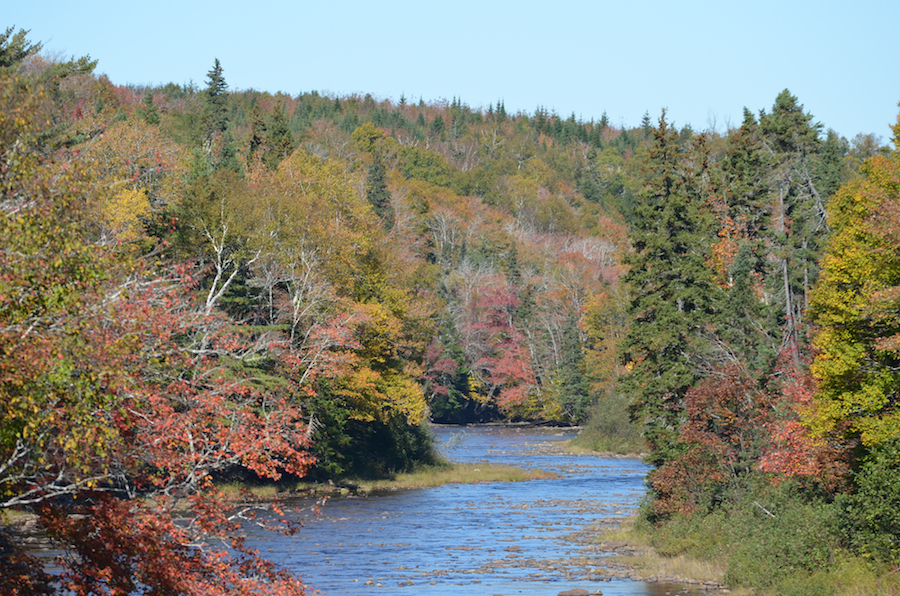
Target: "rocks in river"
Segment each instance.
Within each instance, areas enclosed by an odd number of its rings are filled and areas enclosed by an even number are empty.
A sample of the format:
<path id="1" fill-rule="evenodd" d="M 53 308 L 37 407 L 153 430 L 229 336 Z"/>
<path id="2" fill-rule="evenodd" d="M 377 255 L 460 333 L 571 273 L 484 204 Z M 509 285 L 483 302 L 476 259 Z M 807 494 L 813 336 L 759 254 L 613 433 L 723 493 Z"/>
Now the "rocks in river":
<path id="1" fill-rule="evenodd" d="M 592 594 L 588 590 L 580 588 L 571 589 L 562 591 L 558 593 L 558 596 L 589 596 Z"/>

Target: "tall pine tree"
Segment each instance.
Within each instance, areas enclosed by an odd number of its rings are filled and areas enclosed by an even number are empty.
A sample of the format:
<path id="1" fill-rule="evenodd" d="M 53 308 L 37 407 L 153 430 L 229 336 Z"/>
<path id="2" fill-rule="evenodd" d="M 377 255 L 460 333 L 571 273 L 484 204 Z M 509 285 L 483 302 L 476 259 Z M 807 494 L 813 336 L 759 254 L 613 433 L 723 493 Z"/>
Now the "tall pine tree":
<path id="1" fill-rule="evenodd" d="M 825 197 L 818 190 L 815 175 L 821 144 L 819 137 L 820 125 L 812 123 L 812 116 L 804 112 L 796 97 L 786 89 L 777 96 L 771 114 L 762 114 L 759 126 L 772 159 L 768 183 L 773 213 L 772 243 L 775 266 L 770 272 L 770 290 L 781 308 L 781 316 L 778 322 L 784 329 L 783 347 L 792 354 L 795 364 L 799 364 L 801 347 L 804 342 L 803 326 L 811 288 L 818 275 L 818 263 L 828 228 L 825 217 Z"/>
<path id="2" fill-rule="evenodd" d="M 217 57 L 213 67 L 207 74 L 207 86 L 203 93 L 204 103 L 202 124 L 204 129 L 203 133 L 205 142 L 209 143 L 213 137 L 225 131 L 228 123 L 227 102 L 227 84 L 223 75 L 223 69 Z"/>
<path id="3" fill-rule="evenodd" d="M 658 466 L 674 456 L 686 392 L 698 379 L 694 355 L 702 349 L 701 331 L 710 319 L 712 311 L 712 281 L 706 264 L 709 226 L 701 211 L 700 182 L 701 172 L 692 168 L 678 142 L 678 132 L 666 122 L 664 110 L 658 125 L 652 132 L 654 143 L 648 152 L 645 165 L 646 185 L 635 208 L 633 228 L 633 251 L 626 259 L 629 269 L 624 278 L 630 289 L 631 299 L 628 308 L 630 327 L 621 345 L 621 354 L 629 372 L 621 377 L 619 389 L 629 398 L 633 419 L 644 424 L 645 436 L 651 451 L 648 461 Z"/>

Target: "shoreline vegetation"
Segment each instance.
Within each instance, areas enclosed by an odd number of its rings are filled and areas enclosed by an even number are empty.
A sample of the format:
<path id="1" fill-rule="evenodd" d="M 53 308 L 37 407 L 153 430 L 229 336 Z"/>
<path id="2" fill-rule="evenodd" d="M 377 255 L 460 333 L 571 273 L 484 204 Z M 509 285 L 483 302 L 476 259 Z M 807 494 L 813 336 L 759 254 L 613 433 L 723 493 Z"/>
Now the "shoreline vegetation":
<path id="1" fill-rule="evenodd" d="M 557 474 L 536 469 L 528 469 L 484 462 L 477 463 L 457 464 L 453 463 L 421 466 L 412 471 L 397 473 L 385 478 L 369 479 L 349 478 L 337 481 L 315 482 L 294 479 L 275 482 L 267 481 L 251 482 L 241 481 L 220 483 L 218 487 L 231 500 L 278 500 L 301 497 L 348 495 L 365 495 L 374 492 L 436 487 L 448 484 L 467 484 L 497 482 L 513 482 L 557 478 Z"/>
<path id="2" fill-rule="evenodd" d="M 746 547 L 748 543 L 760 542 L 760 548 L 776 551 L 776 547 L 754 537 L 741 534 L 739 529 L 731 533 L 721 528 L 687 526 L 676 522 L 654 527 L 636 514 L 625 519 L 617 526 L 598 532 L 595 541 L 604 551 L 622 553 L 610 558 L 613 567 L 628 569 L 631 579 L 652 582 L 676 583 L 734 596 L 796 596 L 814 593 L 823 596 L 895 596 L 900 594 L 900 577 L 895 568 L 840 551 L 831 553 L 832 562 L 827 569 L 810 572 L 797 568 L 791 573 L 769 578 L 768 583 L 750 575 L 749 570 L 764 571 L 766 558 L 772 553 L 760 553 Z"/>

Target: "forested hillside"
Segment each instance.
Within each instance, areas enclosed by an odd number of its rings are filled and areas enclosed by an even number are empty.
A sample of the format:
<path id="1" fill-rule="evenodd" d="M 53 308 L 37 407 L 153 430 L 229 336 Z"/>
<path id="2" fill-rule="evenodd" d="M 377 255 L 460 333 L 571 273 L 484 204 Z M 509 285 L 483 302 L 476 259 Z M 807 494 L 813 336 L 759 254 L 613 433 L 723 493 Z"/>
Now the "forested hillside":
<path id="1" fill-rule="evenodd" d="M 241 513 L 222 504 L 214 482 L 235 475 L 336 477 L 394 473 L 434 459 L 427 422 L 523 421 L 588 425 L 606 441 L 625 436 L 628 449 L 646 449 L 654 467 L 645 519 L 657 524 L 727 515 L 765 497 L 829 509 L 825 545 L 789 569 L 811 573 L 832 563 L 837 552 L 899 565 L 897 505 L 896 329 L 898 157 L 870 134 L 848 141 L 819 125 L 788 90 L 726 133 L 674 128 L 665 113 L 632 130 L 537 109 L 533 114 L 507 114 L 503 101 L 474 109 L 455 97 L 449 103 L 301 94 L 296 96 L 228 88 L 227 67 L 215 59 L 203 85 L 122 86 L 94 73 L 91 59 L 51 60 L 19 30 L 7 29 L 0 45 L 0 509 L 31 508 L 52 538 L 75 554 L 64 582 L 75 593 L 129 593 L 149 587 L 163 593 L 304 593 L 299 580 L 281 574 L 229 537 Z M 47 579 L 26 555 L 0 533 L 1 571 L 21 593 L 38 593 Z M 187 498 L 195 523 L 176 523 L 172 509 Z M 753 585 L 750 571 L 738 569 L 731 580 Z M 218 536 L 231 551 L 204 549 Z"/>

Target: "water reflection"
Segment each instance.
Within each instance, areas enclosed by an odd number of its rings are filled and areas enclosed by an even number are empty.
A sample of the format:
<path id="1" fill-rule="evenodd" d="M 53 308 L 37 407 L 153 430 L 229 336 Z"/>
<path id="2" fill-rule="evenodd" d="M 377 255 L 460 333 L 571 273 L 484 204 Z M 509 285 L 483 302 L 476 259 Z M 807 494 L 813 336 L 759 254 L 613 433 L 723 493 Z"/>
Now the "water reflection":
<path id="1" fill-rule="evenodd" d="M 656 595 L 682 593 L 680 587 L 607 578 L 602 571 L 607 556 L 590 543 L 591 532 L 633 511 L 644 493 L 643 479 L 649 467 L 637 460 L 600 458 L 562 453 L 556 446 L 576 434 L 572 430 L 491 427 L 447 428 L 434 428 L 443 454 L 457 462 L 485 461 L 558 472 L 559 479 L 475 485 L 449 485 L 437 488 L 393 491 L 364 497 L 331 498 L 318 515 L 297 513 L 306 527 L 296 536 L 252 535 L 262 553 L 300 575 L 309 585 L 331 595 L 390 594 L 411 588 L 417 594 L 554 594 L 572 587 L 623 595 Z"/>

